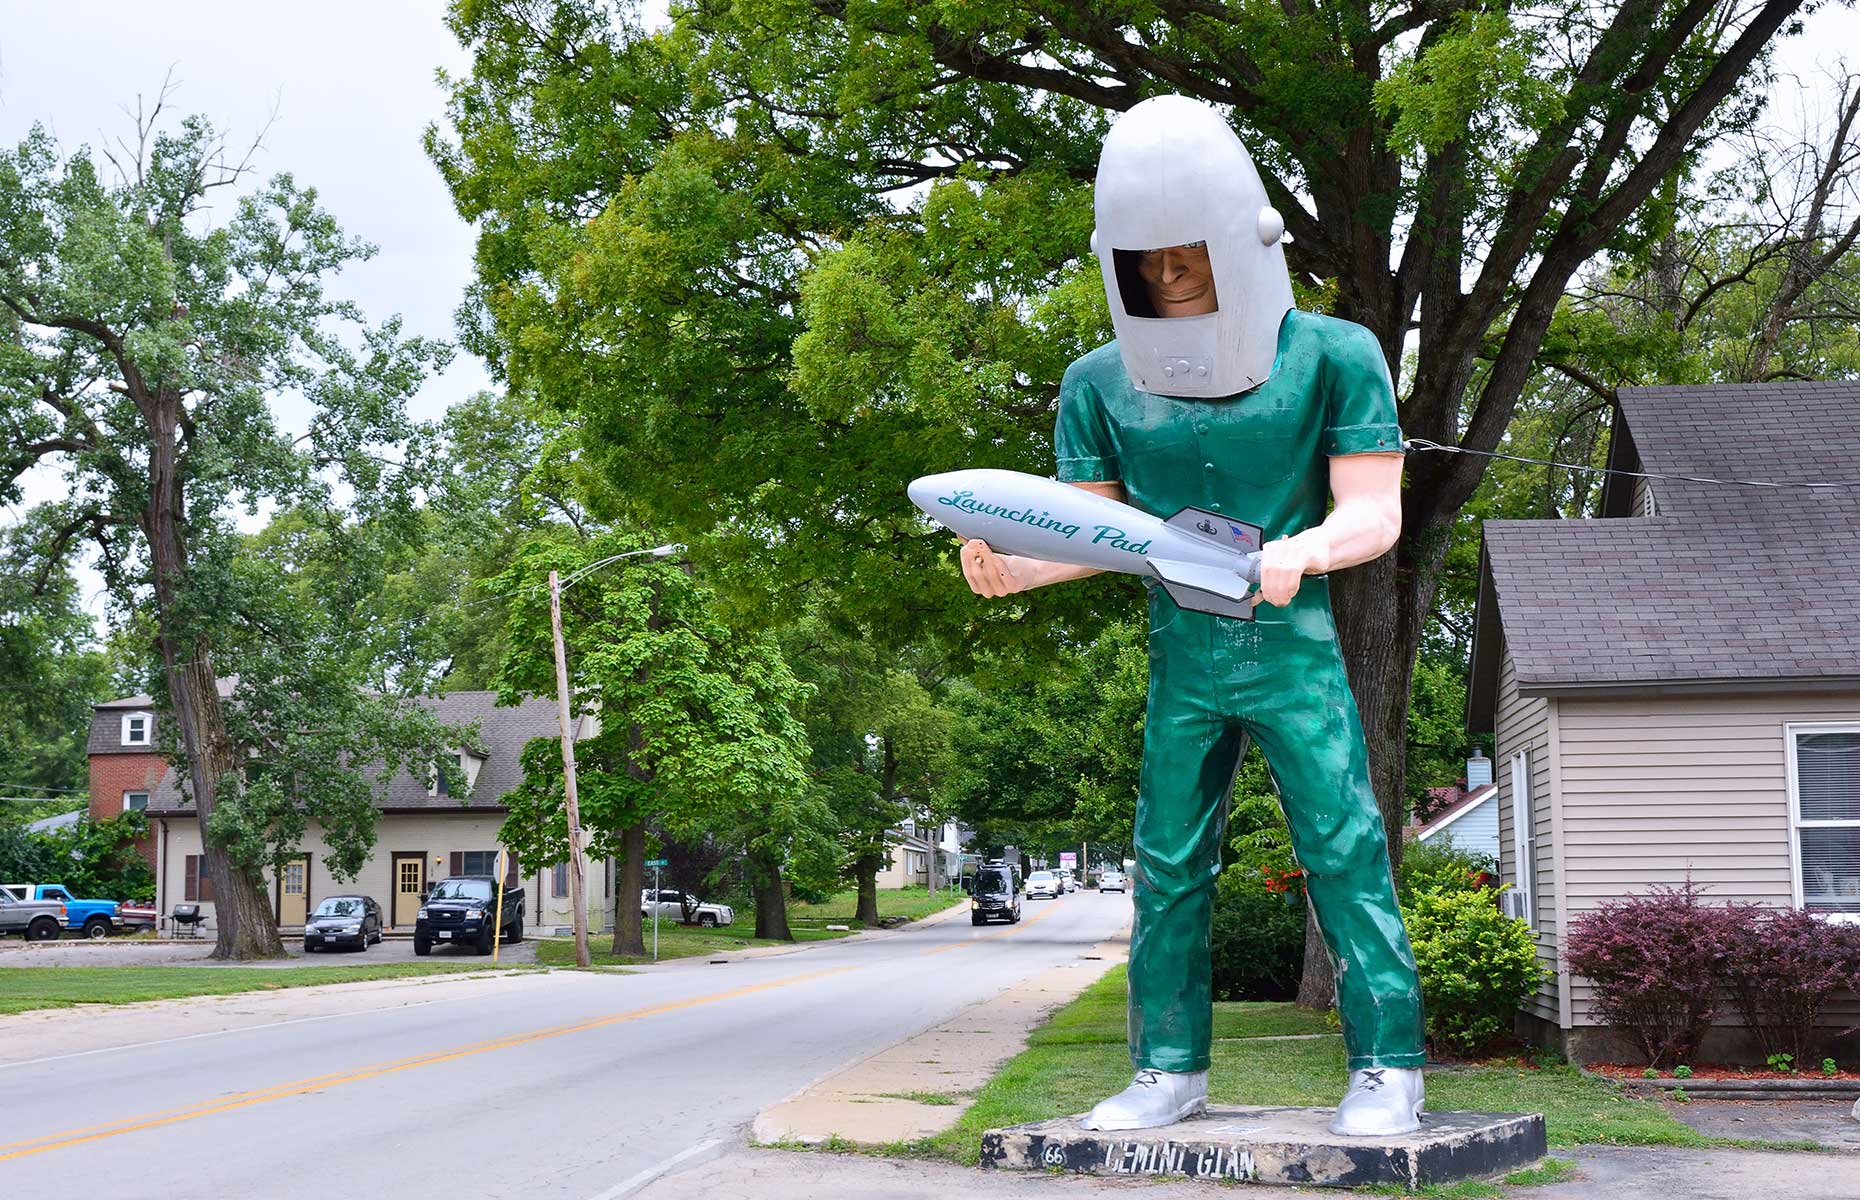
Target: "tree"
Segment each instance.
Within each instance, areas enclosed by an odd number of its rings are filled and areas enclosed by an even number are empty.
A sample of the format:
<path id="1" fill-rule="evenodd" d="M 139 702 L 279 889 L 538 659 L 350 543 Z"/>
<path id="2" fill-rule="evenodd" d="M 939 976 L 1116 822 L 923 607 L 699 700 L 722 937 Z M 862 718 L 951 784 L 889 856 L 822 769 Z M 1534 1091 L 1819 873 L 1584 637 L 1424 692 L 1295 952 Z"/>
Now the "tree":
<path id="1" fill-rule="evenodd" d="M 649 822 L 685 842 L 707 833 L 734 848 L 746 863 L 756 906 L 756 936 L 792 940 L 785 914 L 784 871 L 831 872 L 833 819 L 808 784 L 806 731 L 795 713 L 807 696 L 770 637 L 730 628 L 717 617 L 710 592 L 681 564 L 646 558 L 598 567 L 603 559 L 638 548 L 626 535 L 605 534 L 580 543 L 538 541 L 525 546 L 494 586 L 507 600 L 506 655 L 496 680 L 501 702 L 556 692 L 546 577 L 551 568 L 572 582 L 563 588 L 562 617 L 575 715 L 595 718 L 594 731 L 576 742 L 579 812 L 592 855 L 622 857 L 616 890 L 614 954 L 644 954 L 638 907 Z M 539 737 L 523 752 L 524 782 L 510 797 L 501 839 L 526 861 L 542 867 L 567 860 L 568 847 L 559 741 Z"/>
<path id="2" fill-rule="evenodd" d="M 574 0 L 543 6 L 456 0 L 450 24 L 475 56 L 471 77 L 453 82 L 452 140 L 428 137 L 462 214 L 482 225 L 471 339 L 521 386 L 574 400 L 595 453 L 654 522 L 678 531 L 720 528 L 737 561 L 759 560 L 778 589 L 803 586 L 831 561 L 838 604 L 900 638 L 938 627 L 963 646 L 973 624 L 1042 652 L 1078 622 L 1091 629 L 1117 585 L 1056 589 L 977 616 L 938 539 L 921 537 L 901 486 L 912 475 L 956 465 L 1047 469 L 1053 399 L 1064 362 L 1107 336 L 1098 272 L 1085 255 L 1095 155 L 1111 116 L 1163 90 L 1221 105 L 1252 149 L 1292 236 L 1287 255 L 1305 297 L 1374 331 L 1402 388 L 1401 421 L 1410 436 L 1481 452 L 1500 445 L 1570 281 L 1599 251 L 1642 235 L 1635 216 L 1717 136 L 1748 124 L 1761 105 L 1763 55 L 1803 0 L 1567 3 L 1525 12 L 1501 5 L 1100 5 L 1054 0 L 955 9 L 909 1 L 704 0 L 678 9 L 669 31 L 647 36 L 621 6 Z M 1386 826 L 1403 817 L 1407 701 L 1455 516 L 1476 492 L 1486 461 L 1476 455 L 1414 454 L 1408 466 L 1402 539 L 1391 554 L 1332 579 L 1337 619 Z"/>
<path id="3" fill-rule="evenodd" d="M 400 335 L 396 321 L 368 328 L 354 306 L 326 296 L 324 279 L 372 249 L 345 236 L 308 190 L 284 174 L 238 198 L 225 225 L 210 225 L 206 205 L 245 176 L 206 121 L 193 117 L 160 131 L 161 104 L 138 122 L 136 145 L 105 152 L 118 177 L 108 183 L 87 148 L 64 156 L 39 127 L 0 163 L 0 493 L 16 500 L 21 473 L 42 462 L 63 470 L 68 495 L 47 514 L 33 551 L 49 571 L 90 542 L 119 615 L 149 633 L 150 674 L 170 752 L 198 814 L 218 911 L 215 958 L 282 955 L 263 880 L 315 819 L 324 827 L 338 875 L 358 868 L 372 838 L 374 789 L 396 770 L 431 762 L 449 736 L 422 708 L 361 690 L 345 650 L 355 630 L 338 606 L 308 606 L 291 592 L 279 562 L 243 555 L 233 512 L 272 502 L 315 519 L 329 552 L 348 554 L 355 578 L 364 577 L 369 541 L 353 546 L 349 534 L 409 508 L 417 476 L 392 458 L 416 434 L 403 405 L 445 348 Z M 293 439 L 272 417 L 271 397 L 296 392 L 311 409 L 307 432 Z"/>
<path id="4" fill-rule="evenodd" d="M 86 743 L 94 704 L 108 685 L 110 661 L 97 646 L 94 622 L 81 606 L 77 585 L 63 565 L 41 561 L 32 548 L 44 535 L 45 511 L 34 510 L 21 525 L 0 530 L 0 793 L 12 796 L 43 791 L 74 794 L 87 786 Z"/>

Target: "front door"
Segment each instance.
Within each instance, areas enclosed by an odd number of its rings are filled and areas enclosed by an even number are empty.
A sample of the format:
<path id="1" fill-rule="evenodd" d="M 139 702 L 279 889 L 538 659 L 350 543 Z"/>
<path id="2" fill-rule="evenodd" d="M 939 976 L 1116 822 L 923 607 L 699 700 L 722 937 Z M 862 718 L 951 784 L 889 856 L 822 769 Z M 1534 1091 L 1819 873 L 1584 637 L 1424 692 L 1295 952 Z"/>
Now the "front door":
<path id="1" fill-rule="evenodd" d="M 425 889 L 425 852 L 409 853 L 397 853 L 392 856 L 394 883 L 392 923 L 395 928 L 411 928 L 415 923 Z"/>
<path id="2" fill-rule="evenodd" d="M 304 854 L 288 860 L 284 863 L 279 876 L 279 897 L 278 922 L 280 926 L 303 926 L 307 919 L 309 895 L 308 884 L 310 855 Z"/>

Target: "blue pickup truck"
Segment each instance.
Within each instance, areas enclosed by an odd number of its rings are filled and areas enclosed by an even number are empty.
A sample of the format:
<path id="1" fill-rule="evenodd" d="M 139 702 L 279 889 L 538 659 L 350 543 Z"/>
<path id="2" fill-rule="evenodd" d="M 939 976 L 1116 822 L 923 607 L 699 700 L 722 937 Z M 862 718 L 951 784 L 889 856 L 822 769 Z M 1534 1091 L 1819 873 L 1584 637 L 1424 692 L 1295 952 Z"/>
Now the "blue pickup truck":
<path id="1" fill-rule="evenodd" d="M 66 905 L 65 929 L 89 938 L 101 938 L 126 930 L 118 902 L 105 900 L 82 900 L 74 898 L 62 884 L 5 884 L 0 886 L 19 901 L 54 901 Z"/>

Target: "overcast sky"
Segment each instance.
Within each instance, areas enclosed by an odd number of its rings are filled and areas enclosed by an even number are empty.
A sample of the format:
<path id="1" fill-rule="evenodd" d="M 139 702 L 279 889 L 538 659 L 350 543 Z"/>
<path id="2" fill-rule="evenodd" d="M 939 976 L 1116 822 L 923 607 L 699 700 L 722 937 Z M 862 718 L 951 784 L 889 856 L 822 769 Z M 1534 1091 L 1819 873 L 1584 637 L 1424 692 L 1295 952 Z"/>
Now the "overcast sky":
<path id="1" fill-rule="evenodd" d="M 473 239 L 420 146 L 421 131 L 444 112 L 436 70 L 465 73 L 469 61 L 441 22 L 440 0 L 319 0 L 315 3 L 183 2 L 130 3 L 125 0 L 12 0 L 0 29 L 0 144 L 14 145 L 36 121 L 49 127 L 67 148 L 129 135 L 136 96 L 154 98 L 171 68 L 178 87 L 170 102 L 176 113 L 204 113 L 236 143 L 247 142 L 276 114 L 255 166 L 260 178 L 281 170 L 318 189 L 322 203 L 349 233 L 378 245 L 378 257 L 345 272 L 331 290 L 360 303 L 371 321 L 401 313 L 408 332 L 450 338 L 453 313 L 471 276 Z M 1843 47 L 1860 46 L 1860 13 L 1828 5 L 1781 53 L 1782 68 L 1817 78 Z M 428 419 L 490 382 L 481 364 L 463 354 L 420 393 L 413 415 Z M 60 489 L 56 476 L 41 474 L 33 480 L 29 502 L 50 499 Z M 284 411 L 284 422 L 301 428 L 301 415 Z M 653 0 L 648 10 L 663 13 L 663 0 Z"/>

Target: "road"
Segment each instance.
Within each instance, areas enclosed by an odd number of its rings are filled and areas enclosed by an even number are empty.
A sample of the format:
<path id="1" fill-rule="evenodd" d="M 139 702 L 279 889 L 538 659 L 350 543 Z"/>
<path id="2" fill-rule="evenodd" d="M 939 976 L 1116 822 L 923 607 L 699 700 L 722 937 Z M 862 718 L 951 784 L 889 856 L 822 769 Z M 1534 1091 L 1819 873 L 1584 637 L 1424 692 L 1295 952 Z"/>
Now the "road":
<path id="1" fill-rule="evenodd" d="M 126 1044 L 35 1059 L 14 1017 L 0 1022 L 0 1196 L 79 1195 L 98 1200 L 204 1195 L 219 1198 L 504 1197 L 620 1200 L 667 1163 L 691 1164 L 740 1142 L 756 1113 L 822 1076 L 935 1024 L 1039 971 L 1072 960 L 1128 924 L 1128 898 L 1082 892 L 1029 905 L 1020 925 L 976 928 L 960 918 L 718 966 L 684 961 L 629 975 L 560 972 L 458 982 L 445 1000 Z"/>

